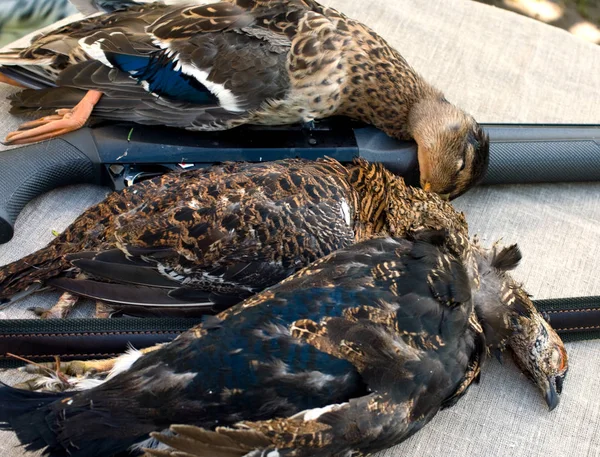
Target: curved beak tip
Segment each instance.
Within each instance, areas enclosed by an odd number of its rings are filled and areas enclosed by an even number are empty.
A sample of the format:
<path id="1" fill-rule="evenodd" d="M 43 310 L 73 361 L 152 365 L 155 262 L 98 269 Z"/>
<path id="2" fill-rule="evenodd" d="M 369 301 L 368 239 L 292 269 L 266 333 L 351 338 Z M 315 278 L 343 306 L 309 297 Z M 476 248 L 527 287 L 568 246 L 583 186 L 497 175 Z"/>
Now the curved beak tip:
<path id="1" fill-rule="evenodd" d="M 556 408 L 559 403 L 560 398 L 557 392 L 552 379 L 549 379 L 549 386 L 546 391 L 545 395 L 545 399 L 550 411 Z"/>

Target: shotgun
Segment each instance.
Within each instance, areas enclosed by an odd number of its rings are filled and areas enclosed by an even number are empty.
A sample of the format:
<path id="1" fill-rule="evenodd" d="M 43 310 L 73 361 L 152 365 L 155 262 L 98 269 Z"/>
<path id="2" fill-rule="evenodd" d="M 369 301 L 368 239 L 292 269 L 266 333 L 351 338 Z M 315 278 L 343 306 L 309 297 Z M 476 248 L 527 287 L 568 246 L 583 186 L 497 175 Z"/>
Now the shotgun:
<path id="1" fill-rule="evenodd" d="M 106 186 L 118 191 L 139 181 L 162 174 L 209 166 L 222 161 L 243 161 L 256 162 L 290 158 L 315 159 L 326 155 L 345 163 L 359 156 L 371 162 L 381 162 L 392 172 L 404 177 L 409 184 L 419 185 L 416 143 L 396 140 L 375 128 L 343 118 L 330 118 L 316 123 L 313 128 L 294 125 L 277 127 L 245 126 L 222 132 L 191 132 L 179 129 L 123 123 L 102 123 L 92 128 L 88 127 L 48 141 L 0 152 L 0 245 L 12 239 L 15 219 L 26 204 L 35 197 L 60 186 L 81 183 L 88 183 Z M 481 124 L 490 136 L 490 166 L 482 184 L 503 184 L 600 180 L 600 125 L 494 124 Z"/>

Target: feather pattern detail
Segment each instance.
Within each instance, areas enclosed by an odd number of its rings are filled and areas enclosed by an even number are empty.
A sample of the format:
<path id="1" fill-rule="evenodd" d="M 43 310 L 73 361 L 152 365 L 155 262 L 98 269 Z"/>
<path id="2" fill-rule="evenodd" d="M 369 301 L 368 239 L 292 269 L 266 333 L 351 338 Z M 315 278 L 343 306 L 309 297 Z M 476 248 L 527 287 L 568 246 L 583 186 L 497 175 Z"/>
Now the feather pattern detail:
<path id="1" fill-rule="evenodd" d="M 426 228 L 451 227 L 466 235 L 466 225 L 461 214 L 444 211 L 449 205 L 440 201 L 439 208 L 429 205 L 426 193 L 405 186 L 402 181 L 379 166 L 360 161 L 346 168 L 334 160 L 328 159 L 315 162 L 288 160 L 264 164 L 233 164 L 185 173 L 162 176 L 111 195 L 108 199 L 87 211 L 47 248 L 0 270 L 1 297 L 6 298 L 36 281 L 48 281 L 56 275 L 66 276 L 52 281 L 52 285 L 108 302 L 133 304 L 132 299 L 137 296 L 139 305 L 153 305 L 207 303 L 222 306 L 230 305 L 285 278 L 295 271 L 336 250 L 376 235 L 393 234 L 400 235 Z M 409 220 L 407 213 L 420 214 L 421 220 Z M 75 279 L 77 272 L 86 273 L 88 280 Z M 400 211 L 406 214 L 402 218 L 394 216 Z"/>
<path id="2" fill-rule="evenodd" d="M 74 457 L 111 456 L 146 441 L 151 432 L 162 431 L 174 422 L 209 429 L 218 423 L 217 435 L 198 430 L 195 436 L 205 436 L 197 448 L 220 453 L 241 438 L 245 446 L 298 455 L 338 455 L 353 450 L 370 452 L 398 443 L 424 426 L 460 388 L 463 394 L 472 359 L 483 361 L 486 335 L 469 324 L 474 311 L 466 268 L 447 246 L 419 240 L 381 238 L 362 242 L 335 252 L 276 285 L 198 325 L 165 346 L 140 357 L 136 354 L 122 361 L 125 369 L 93 389 L 50 396 L 39 393 L 37 403 L 34 394 L 0 386 L 0 422 L 15 432 L 30 451 L 47 447 L 47 453 L 67 453 Z M 452 274 L 438 276 L 450 295 L 448 301 L 436 298 L 427 278 L 433 270 Z M 373 275 L 393 264 L 403 271 L 402 275 Z M 181 440 L 154 434 L 158 439 L 176 447 L 185 445 Z M 360 434 L 348 433 L 361 420 Z M 248 430 L 237 433 L 221 427 L 234 427 Z"/>

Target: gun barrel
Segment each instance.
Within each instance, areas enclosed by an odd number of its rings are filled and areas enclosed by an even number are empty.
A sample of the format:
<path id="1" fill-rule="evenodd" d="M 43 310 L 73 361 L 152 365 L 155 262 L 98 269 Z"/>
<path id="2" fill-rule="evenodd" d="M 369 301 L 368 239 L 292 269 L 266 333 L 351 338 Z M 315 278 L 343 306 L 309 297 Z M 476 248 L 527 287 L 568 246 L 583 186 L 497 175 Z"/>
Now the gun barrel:
<path id="1" fill-rule="evenodd" d="M 327 155 L 345 163 L 359 156 L 373 162 L 381 162 L 393 172 L 407 178 L 407 183 L 418 184 L 417 148 L 415 142 L 395 140 L 373 127 L 357 126 L 346 120 L 333 119 L 320 122 L 314 130 L 292 127 L 251 127 L 233 132 L 198 133 L 174 129 L 126 124 L 110 124 L 91 129 L 85 128 L 56 139 L 0 153 L 0 245 L 12 239 L 14 222 L 24 206 L 34 197 L 59 186 L 83 182 L 110 185 L 117 189 L 124 185 L 123 176 L 116 180 L 110 165 L 135 167 L 134 176 L 152 176 L 174 168 L 181 163 L 198 167 L 222 161 L 263 161 L 296 157 L 313 159 Z M 600 125 L 544 125 L 482 124 L 490 137 L 490 165 L 483 184 L 504 184 L 600 180 Z"/>
<path id="2" fill-rule="evenodd" d="M 600 181 L 600 125 L 531 125 L 489 124 L 484 126 L 490 137 L 490 162 L 488 171 L 482 184 L 523 184 L 530 183 Z"/>

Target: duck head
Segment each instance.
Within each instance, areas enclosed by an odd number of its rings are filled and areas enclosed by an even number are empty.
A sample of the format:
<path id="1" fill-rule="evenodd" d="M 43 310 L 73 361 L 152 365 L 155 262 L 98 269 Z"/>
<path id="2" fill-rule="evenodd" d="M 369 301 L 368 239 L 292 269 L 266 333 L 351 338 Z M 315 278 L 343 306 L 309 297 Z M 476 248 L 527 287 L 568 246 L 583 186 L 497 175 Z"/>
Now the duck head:
<path id="1" fill-rule="evenodd" d="M 409 115 L 410 132 L 417 143 L 421 187 L 427 191 L 436 193 L 444 198 L 453 199 L 462 194 L 482 180 L 487 170 L 489 161 L 489 137 L 472 117 L 442 97 L 437 97 L 417 102 L 411 109 Z"/>

